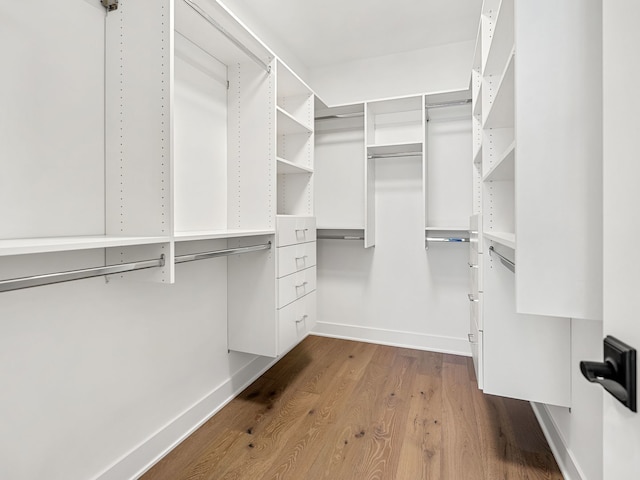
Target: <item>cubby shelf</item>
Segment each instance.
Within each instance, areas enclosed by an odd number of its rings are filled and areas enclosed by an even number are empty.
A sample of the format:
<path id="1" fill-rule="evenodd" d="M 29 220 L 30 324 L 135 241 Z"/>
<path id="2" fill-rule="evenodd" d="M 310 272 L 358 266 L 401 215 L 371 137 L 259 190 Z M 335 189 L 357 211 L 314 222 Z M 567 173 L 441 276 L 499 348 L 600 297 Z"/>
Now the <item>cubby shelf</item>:
<path id="1" fill-rule="evenodd" d="M 481 165 L 482 163 L 482 156 L 483 158 L 482 149 L 482 145 L 478 145 L 478 147 L 474 153 L 473 158 L 473 163 L 477 165 Z"/>
<path id="2" fill-rule="evenodd" d="M 467 226 L 427 226 L 426 228 L 425 226 L 425 231 L 444 231 L 442 232 L 451 231 L 456 231 L 465 232 L 469 231 L 469 227 Z"/>
<path id="3" fill-rule="evenodd" d="M 231 229 L 227 230 L 198 231 L 186 232 L 176 232 L 174 238 L 176 242 L 202 240 L 234 238 L 238 238 L 263 235 L 272 235 L 276 232 L 273 230 L 251 229 Z"/>
<path id="4" fill-rule="evenodd" d="M 504 180 L 514 180 L 515 176 L 515 140 L 507 148 L 499 160 L 495 163 L 484 177 L 482 180 L 486 182 Z"/>
<path id="5" fill-rule="evenodd" d="M 169 237 L 160 236 L 148 237 L 98 235 L 100 236 L 79 236 L 57 237 L 0 240 L 0 256 L 46 253 L 119 247 L 165 243 L 170 241 Z"/>
<path id="6" fill-rule="evenodd" d="M 505 232 L 488 232 L 484 231 L 484 237 L 489 240 L 493 241 L 500 244 L 512 249 L 516 249 L 516 238 L 515 233 Z"/>
<path id="7" fill-rule="evenodd" d="M 297 164 L 279 157 L 277 157 L 277 170 L 278 174 L 313 174 L 313 168 Z"/>
<path id="8" fill-rule="evenodd" d="M 514 70 L 515 56 L 513 48 L 498 86 L 494 92 L 494 99 L 487 113 L 484 128 L 508 128 L 514 126 Z"/>
<path id="9" fill-rule="evenodd" d="M 473 106 L 472 113 L 473 111 L 473 116 L 477 117 L 481 116 L 482 112 L 482 99 L 483 89 L 482 84 L 481 84 L 478 90 L 477 96 L 475 97 L 474 98 L 473 102 Z"/>
<path id="10" fill-rule="evenodd" d="M 277 113 L 277 130 L 279 135 L 286 134 L 284 135 L 293 134 L 309 134 L 313 131 L 307 126 L 302 123 L 285 110 L 278 106 L 276 107 Z"/>

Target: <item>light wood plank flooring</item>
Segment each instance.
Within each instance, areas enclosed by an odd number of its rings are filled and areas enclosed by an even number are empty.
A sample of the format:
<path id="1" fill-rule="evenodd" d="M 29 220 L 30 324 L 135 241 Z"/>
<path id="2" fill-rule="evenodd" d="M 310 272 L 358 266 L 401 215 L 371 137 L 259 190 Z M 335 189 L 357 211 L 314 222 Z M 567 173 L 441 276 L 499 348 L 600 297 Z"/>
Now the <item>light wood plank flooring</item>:
<path id="1" fill-rule="evenodd" d="M 143 476 L 143 480 L 319 480 L 434 480 L 563 479 L 529 404 L 525 402 L 482 394 L 477 388 L 471 358 L 341 340 L 310 336 L 200 428 Z"/>

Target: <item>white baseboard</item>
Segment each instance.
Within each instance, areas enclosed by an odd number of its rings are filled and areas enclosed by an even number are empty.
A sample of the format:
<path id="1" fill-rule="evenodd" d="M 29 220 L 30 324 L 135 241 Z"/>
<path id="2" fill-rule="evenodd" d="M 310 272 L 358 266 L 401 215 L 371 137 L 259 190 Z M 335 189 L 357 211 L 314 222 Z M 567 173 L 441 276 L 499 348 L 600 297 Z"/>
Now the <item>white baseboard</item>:
<path id="1" fill-rule="evenodd" d="M 137 479 L 210 418 L 273 365 L 279 358 L 258 357 L 217 388 L 147 439 L 94 478 L 94 480 L 112 480 Z"/>
<path id="2" fill-rule="evenodd" d="M 562 436 L 546 406 L 540 403 L 530 402 L 534 413 L 537 418 L 543 432 L 561 471 L 565 480 L 587 480 L 576 462 L 571 451 L 567 447 Z"/>
<path id="3" fill-rule="evenodd" d="M 467 338 L 459 338 L 430 335 L 408 332 L 341 324 L 324 322 L 318 322 L 312 332 L 314 335 L 373 343 L 392 346 L 445 353 L 466 356 L 472 356 Z"/>

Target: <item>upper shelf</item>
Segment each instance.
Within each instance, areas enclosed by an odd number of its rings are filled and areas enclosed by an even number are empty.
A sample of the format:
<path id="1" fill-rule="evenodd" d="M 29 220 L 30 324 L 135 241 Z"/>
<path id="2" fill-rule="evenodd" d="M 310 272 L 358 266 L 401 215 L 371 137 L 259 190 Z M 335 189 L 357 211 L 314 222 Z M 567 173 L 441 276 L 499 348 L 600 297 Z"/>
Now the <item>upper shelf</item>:
<path id="1" fill-rule="evenodd" d="M 278 134 L 309 134 L 313 132 L 309 127 L 303 124 L 282 108 L 278 106 L 276 107 L 277 113 L 277 130 Z"/>
<path id="2" fill-rule="evenodd" d="M 502 0 L 495 20 L 493 34 L 490 41 L 488 54 L 483 71 L 483 75 L 487 76 L 501 73 L 504 69 L 505 65 L 514 46 L 514 0 Z"/>
<path id="3" fill-rule="evenodd" d="M 279 157 L 277 157 L 277 174 L 308 174 L 313 173 L 313 168 L 297 164 Z"/>
<path id="4" fill-rule="evenodd" d="M 491 168 L 484 177 L 483 180 L 486 182 L 504 180 L 514 180 L 515 176 L 515 139 L 507 148 L 500 158 Z"/>
<path id="5" fill-rule="evenodd" d="M 506 232 L 486 232 L 485 230 L 484 234 L 485 238 L 486 238 L 500 244 L 512 249 L 516 249 L 516 237 L 514 233 Z"/>
<path id="6" fill-rule="evenodd" d="M 166 243 L 170 241 L 169 237 L 154 236 L 150 237 L 100 235 L 98 236 L 79 236 L 13 239 L 0 240 L 0 256 L 59 252 L 68 251 L 95 249 Z"/>
<path id="7" fill-rule="evenodd" d="M 225 230 L 198 231 L 180 232 L 176 232 L 174 236 L 176 242 L 185 241 L 205 240 L 237 238 L 264 235 L 272 235 L 276 232 L 274 230 L 254 229 L 229 229 Z"/>
<path id="8" fill-rule="evenodd" d="M 423 146 L 422 142 L 409 142 L 407 143 L 401 142 L 399 143 L 380 144 L 374 145 L 367 145 L 367 151 L 368 155 L 377 155 L 400 154 L 407 154 L 407 156 L 414 154 L 422 154 L 422 150 Z"/>
<path id="9" fill-rule="evenodd" d="M 512 53 L 506 66 L 500 82 L 497 88 L 493 91 L 494 99 L 489 109 L 484 126 L 484 128 L 514 128 L 514 71 L 515 57 L 513 49 Z"/>

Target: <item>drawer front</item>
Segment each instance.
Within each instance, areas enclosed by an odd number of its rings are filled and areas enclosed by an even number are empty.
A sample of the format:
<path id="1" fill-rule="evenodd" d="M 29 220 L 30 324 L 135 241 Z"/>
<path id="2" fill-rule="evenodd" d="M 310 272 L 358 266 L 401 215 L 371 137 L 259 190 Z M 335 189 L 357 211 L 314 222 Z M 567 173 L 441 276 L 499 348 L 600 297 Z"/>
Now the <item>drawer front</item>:
<path id="1" fill-rule="evenodd" d="M 471 333 L 469 334 L 469 338 L 471 350 L 472 357 L 478 386 L 479 389 L 483 389 L 483 345 L 483 332 L 472 329 Z"/>
<path id="2" fill-rule="evenodd" d="M 315 217 L 301 216 L 279 216 L 275 218 L 277 223 L 276 232 L 276 246 L 279 247 L 301 243 L 312 242 L 316 241 L 316 228 Z"/>
<path id="3" fill-rule="evenodd" d="M 482 319 L 482 293 L 471 293 L 469 298 L 470 304 L 470 322 L 473 327 L 475 324 L 475 329 L 481 331 L 483 330 Z"/>
<path id="4" fill-rule="evenodd" d="M 482 217 L 479 215 L 474 215 L 470 217 L 470 250 L 470 262 L 473 263 L 474 256 L 483 252 L 482 243 Z"/>
<path id="5" fill-rule="evenodd" d="M 481 262 L 481 258 L 477 258 L 475 263 L 469 262 L 470 283 L 471 293 L 476 294 L 483 292 L 482 278 L 481 271 L 482 266 Z"/>
<path id="6" fill-rule="evenodd" d="M 278 278 L 297 272 L 316 265 L 316 242 L 310 242 L 282 247 L 277 249 L 278 267 L 277 274 Z"/>
<path id="7" fill-rule="evenodd" d="M 316 267 L 313 267 L 288 275 L 277 280 L 278 288 L 278 303 L 277 308 L 281 308 L 317 289 L 316 288 Z"/>
<path id="8" fill-rule="evenodd" d="M 279 354 L 285 353 L 302 340 L 311 329 L 315 326 L 316 320 L 316 293 L 313 292 L 278 310 L 278 350 Z"/>

